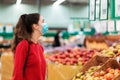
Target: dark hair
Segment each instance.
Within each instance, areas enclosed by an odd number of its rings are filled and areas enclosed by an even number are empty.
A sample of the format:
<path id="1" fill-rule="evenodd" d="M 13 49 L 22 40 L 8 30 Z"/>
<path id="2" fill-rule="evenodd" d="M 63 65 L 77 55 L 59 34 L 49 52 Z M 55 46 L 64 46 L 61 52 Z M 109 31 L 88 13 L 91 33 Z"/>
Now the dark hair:
<path id="1" fill-rule="evenodd" d="M 34 24 L 38 24 L 39 18 L 40 18 L 40 14 L 36 13 L 31 13 L 33 14 L 25 14 L 21 15 L 17 24 L 14 30 L 14 38 L 12 47 L 12 51 L 15 51 L 16 47 L 21 40 L 26 40 L 30 41 L 31 37 L 31 35 L 33 32 L 32 24 L 33 25 Z"/>

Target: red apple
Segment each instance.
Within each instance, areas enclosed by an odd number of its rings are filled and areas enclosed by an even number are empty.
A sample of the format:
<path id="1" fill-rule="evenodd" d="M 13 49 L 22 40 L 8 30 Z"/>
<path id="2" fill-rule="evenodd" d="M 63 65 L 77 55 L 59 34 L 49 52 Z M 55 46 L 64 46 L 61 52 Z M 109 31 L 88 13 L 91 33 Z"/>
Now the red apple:
<path id="1" fill-rule="evenodd" d="M 73 58 L 75 56 L 73 54 L 69 54 L 70 58 Z"/>
<path id="2" fill-rule="evenodd" d="M 70 58 L 66 57 L 65 60 L 65 62 L 69 62 L 70 60 Z"/>
<path id="3" fill-rule="evenodd" d="M 80 58 L 80 55 L 78 54 L 74 57 L 78 59 Z"/>
<path id="4" fill-rule="evenodd" d="M 108 74 L 109 70 L 111 70 L 111 68 L 107 68 L 106 71 Z"/>
<path id="5" fill-rule="evenodd" d="M 72 64 L 70 62 L 66 62 L 67 66 L 68 65 Z"/>
<path id="6" fill-rule="evenodd" d="M 94 75 L 96 77 L 97 77 L 101 74 L 99 72 L 95 72 Z"/>
<path id="7" fill-rule="evenodd" d="M 112 80 L 114 77 L 114 75 L 110 73 L 108 73 L 103 77 L 107 80 Z"/>

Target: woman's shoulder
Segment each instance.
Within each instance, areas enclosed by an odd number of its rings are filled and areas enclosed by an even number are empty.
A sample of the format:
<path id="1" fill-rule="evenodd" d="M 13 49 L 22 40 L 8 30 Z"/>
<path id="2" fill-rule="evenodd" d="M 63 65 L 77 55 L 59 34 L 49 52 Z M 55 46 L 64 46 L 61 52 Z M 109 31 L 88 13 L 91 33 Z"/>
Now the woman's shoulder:
<path id="1" fill-rule="evenodd" d="M 26 45 L 27 46 L 28 45 L 28 41 L 27 40 L 23 40 L 19 42 L 18 45 L 19 46 L 25 46 Z"/>

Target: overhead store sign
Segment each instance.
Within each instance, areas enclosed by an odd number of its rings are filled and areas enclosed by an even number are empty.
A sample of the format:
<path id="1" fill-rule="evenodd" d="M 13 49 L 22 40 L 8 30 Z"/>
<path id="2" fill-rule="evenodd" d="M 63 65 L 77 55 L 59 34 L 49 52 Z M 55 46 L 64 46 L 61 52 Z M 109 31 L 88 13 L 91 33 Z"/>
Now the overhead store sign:
<path id="1" fill-rule="evenodd" d="M 89 20 L 95 20 L 96 14 L 95 15 L 96 11 L 96 0 L 89 0 Z"/>
<path id="2" fill-rule="evenodd" d="M 120 19 L 120 0 L 110 0 L 111 2 L 110 1 L 111 11 L 111 18 L 114 19 Z"/>
<path id="3" fill-rule="evenodd" d="M 100 0 L 100 19 L 103 20 L 107 20 L 108 18 L 108 0 Z"/>
<path id="4" fill-rule="evenodd" d="M 120 0 L 115 0 L 115 17 L 120 17 Z"/>

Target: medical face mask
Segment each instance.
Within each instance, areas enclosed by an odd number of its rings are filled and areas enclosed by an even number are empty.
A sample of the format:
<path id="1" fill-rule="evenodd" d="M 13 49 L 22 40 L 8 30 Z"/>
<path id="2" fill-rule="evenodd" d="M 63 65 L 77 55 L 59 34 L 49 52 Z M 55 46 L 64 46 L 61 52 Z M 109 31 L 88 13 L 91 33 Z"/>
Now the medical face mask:
<path id="1" fill-rule="evenodd" d="M 43 34 L 47 33 L 48 29 L 48 27 L 47 23 L 43 23 L 42 26 L 42 34 Z"/>

